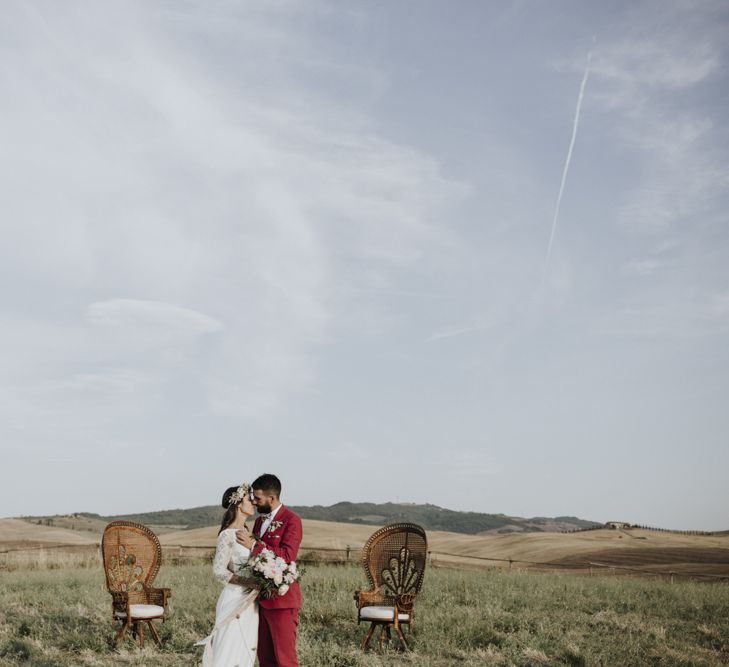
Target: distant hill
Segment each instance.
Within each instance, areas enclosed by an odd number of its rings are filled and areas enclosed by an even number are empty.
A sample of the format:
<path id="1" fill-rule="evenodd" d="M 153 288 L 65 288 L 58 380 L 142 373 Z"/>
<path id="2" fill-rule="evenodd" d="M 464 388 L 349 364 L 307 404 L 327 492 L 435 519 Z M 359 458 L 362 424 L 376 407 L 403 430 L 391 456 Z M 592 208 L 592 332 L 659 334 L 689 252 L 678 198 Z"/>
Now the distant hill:
<path id="1" fill-rule="evenodd" d="M 430 504 L 388 503 L 382 504 L 341 502 L 330 506 L 315 506 L 294 508 L 303 518 L 344 523 L 358 523 L 380 525 L 401 521 L 410 521 L 421 525 L 430 530 L 439 530 L 467 534 L 521 532 L 557 532 L 597 526 L 596 522 L 583 520 L 576 517 L 561 517 L 551 518 L 539 517 L 527 519 L 499 514 L 454 511 Z"/>
<path id="2" fill-rule="evenodd" d="M 379 525 L 403 521 L 418 523 L 427 529 L 469 534 L 544 532 L 560 532 L 595 527 L 598 523 L 568 516 L 523 518 L 497 514 L 454 511 L 430 504 L 390 503 L 363 503 L 342 502 L 329 506 L 290 506 L 304 519 L 356 524 Z M 112 520 L 129 520 L 156 527 L 159 532 L 184 529 L 194 529 L 217 525 L 221 520 L 224 511 L 218 506 L 204 506 L 195 508 L 167 510 L 137 514 L 106 516 L 90 513 L 79 513 L 67 516 L 45 517 L 22 517 L 28 521 L 53 526 L 98 531 L 100 525 Z"/>

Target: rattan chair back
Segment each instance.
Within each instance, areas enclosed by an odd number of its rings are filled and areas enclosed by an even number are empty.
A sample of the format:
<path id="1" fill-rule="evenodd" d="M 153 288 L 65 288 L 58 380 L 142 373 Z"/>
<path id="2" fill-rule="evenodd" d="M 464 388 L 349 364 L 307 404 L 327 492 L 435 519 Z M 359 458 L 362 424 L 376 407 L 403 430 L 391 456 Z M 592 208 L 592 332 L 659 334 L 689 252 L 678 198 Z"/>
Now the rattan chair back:
<path id="1" fill-rule="evenodd" d="M 420 591 L 423 581 L 427 556 L 427 541 L 425 531 L 421 526 L 411 523 L 396 523 L 384 527 L 376 531 L 365 543 L 363 561 L 366 574 L 373 589 L 379 589 L 385 604 L 394 604 L 396 599 L 405 594 L 415 595 Z"/>
<path id="2" fill-rule="evenodd" d="M 121 592 L 128 593 L 130 603 L 147 603 L 147 596 L 144 589 L 151 585 L 159 570 L 161 561 L 161 547 L 157 536 L 144 525 L 127 521 L 114 521 L 106 526 L 102 540 L 102 550 L 107 589 L 111 592 Z"/>

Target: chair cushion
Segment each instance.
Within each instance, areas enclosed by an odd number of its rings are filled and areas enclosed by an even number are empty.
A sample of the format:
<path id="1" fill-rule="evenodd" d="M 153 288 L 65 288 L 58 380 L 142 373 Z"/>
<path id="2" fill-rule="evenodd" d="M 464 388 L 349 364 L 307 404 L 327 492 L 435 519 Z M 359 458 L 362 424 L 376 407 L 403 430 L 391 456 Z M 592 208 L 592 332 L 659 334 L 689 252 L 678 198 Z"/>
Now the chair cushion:
<path id="1" fill-rule="evenodd" d="M 360 609 L 360 619 L 374 621 L 394 621 L 394 607 L 390 606 L 367 606 Z M 409 614 L 403 613 L 399 613 L 398 618 L 399 622 L 409 622 Z"/>
<path id="2" fill-rule="evenodd" d="M 130 608 L 132 619 L 145 619 L 161 617 L 164 613 L 164 609 L 162 606 L 145 604 L 132 604 Z M 126 613 L 122 611 L 117 611 L 114 615 L 118 618 L 126 618 Z"/>

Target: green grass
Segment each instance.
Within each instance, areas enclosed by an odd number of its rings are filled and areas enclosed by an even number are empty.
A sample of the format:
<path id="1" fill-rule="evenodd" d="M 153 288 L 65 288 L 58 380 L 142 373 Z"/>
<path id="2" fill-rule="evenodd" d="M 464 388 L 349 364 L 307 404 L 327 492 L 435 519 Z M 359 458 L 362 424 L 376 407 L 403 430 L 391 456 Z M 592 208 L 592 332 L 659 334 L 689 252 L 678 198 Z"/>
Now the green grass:
<path id="1" fill-rule="evenodd" d="M 723 584 L 675 583 L 647 580 L 495 571 L 474 572 L 434 569 L 427 571 L 424 589 L 416 605 L 416 625 L 412 654 L 400 654 L 393 645 L 382 654 L 362 654 L 358 647 L 366 628 L 356 626 L 352 592 L 364 585 L 360 569 L 324 565 L 308 567 L 303 584 L 305 601 L 301 616 L 299 645 L 300 663 L 306 667 L 363 667 L 411 665 L 421 667 L 496 665 L 657 665 L 708 666 L 729 664 L 729 587 Z M 30 665 L 34 667 L 143 665 L 147 667 L 198 665 L 200 651 L 192 645 L 211 630 L 219 587 L 205 564 L 164 566 L 156 583 L 173 588 L 174 617 L 159 628 L 166 644 L 162 650 L 150 644 L 140 651 L 130 640 L 117 652 L 110 645 L 114 627 L 110 617 L 110 601 L 100 569 L 71 567 L 52 570 L 0 572 L 0 666 Z"/>

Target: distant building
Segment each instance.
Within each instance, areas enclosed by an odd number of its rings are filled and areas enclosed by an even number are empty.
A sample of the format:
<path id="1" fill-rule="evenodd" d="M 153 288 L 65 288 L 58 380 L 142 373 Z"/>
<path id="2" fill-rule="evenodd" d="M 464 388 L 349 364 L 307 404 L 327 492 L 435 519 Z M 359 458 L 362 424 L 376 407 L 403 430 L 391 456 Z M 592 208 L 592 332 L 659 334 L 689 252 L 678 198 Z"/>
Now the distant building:
<path id="1" fill-rule="evenodd" d="M 632 525 L 628 522 L 616 521 L 609 521 L 605 523 L 604 527 L 607 529 L 619 530 L 620 529 L 631 529 Z"/>

